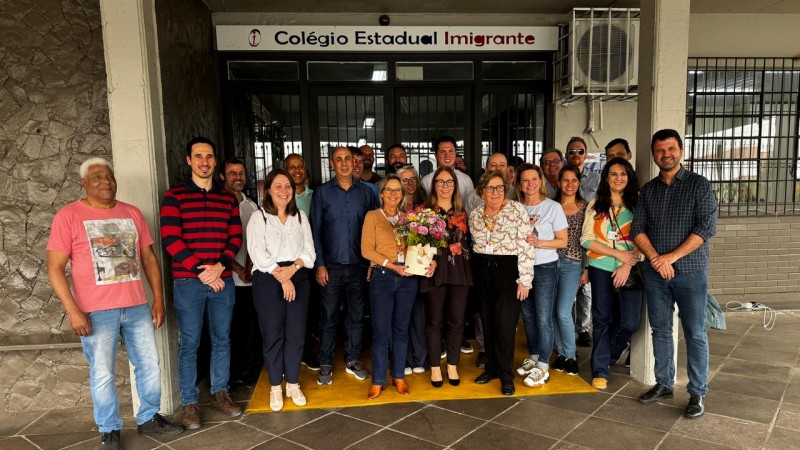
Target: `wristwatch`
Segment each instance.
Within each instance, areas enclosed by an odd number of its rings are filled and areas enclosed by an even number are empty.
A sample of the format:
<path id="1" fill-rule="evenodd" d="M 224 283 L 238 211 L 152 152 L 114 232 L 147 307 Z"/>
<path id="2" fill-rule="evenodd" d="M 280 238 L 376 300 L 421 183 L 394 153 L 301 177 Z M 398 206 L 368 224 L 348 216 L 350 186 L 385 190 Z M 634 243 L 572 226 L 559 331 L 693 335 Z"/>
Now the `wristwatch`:
<path id="1" fill-rule="evenodd" d="M 294 269 L 295 267 L 296 271 L 298 271 L 303 267 L 299 264 L 294 264 Z"/>

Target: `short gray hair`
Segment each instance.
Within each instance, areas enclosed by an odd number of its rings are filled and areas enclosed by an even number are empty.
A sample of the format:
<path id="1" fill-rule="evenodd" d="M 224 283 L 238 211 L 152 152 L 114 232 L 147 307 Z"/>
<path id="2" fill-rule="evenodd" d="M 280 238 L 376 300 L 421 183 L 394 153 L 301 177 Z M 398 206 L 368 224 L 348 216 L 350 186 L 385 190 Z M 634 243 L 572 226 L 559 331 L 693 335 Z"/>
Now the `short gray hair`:
<path id="1" fill-rule="evenodd" d="M 81 179 L 85 178 L 89 168 L 94 165 L 103 165 L 107 167 L 113 171 L 113 167 L 111 163 L 107 160 L 101 157 L 92 157 L 83 162 L 80 166 L 79 171 L 80 177 Z"/>

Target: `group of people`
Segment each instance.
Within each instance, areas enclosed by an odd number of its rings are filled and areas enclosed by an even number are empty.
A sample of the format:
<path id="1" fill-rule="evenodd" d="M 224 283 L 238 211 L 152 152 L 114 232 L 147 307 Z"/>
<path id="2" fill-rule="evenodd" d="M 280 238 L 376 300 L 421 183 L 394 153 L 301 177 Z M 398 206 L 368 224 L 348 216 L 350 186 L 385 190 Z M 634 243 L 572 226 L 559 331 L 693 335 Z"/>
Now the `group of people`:
<path id="1" fill-rule="evenodd" d="M 161 236 L 164 249 L 172 256 L 173 302 L 179 328 L 178 378 L 183 409 L 181 427 L 159 416 L 160 380 L 153 329 L 163 324 L 165 312 L 160 273 L 147 226 L 137 208 L 116 200 L 116 183 L 110 162 L 100 158 L 89 158 L 79 169 L 86 196 L 56 213 L 47 247 L 49 277 L 89 360 L 95 415 L 106 448 L 115 448 L 121 426 L 114 385 L 114 363 L 118 336 L 122 336 L 135 371 L 141 405 L 136 417 L 141 433 L 173 434 L 201 426 L 197 382 L 198 350 L 205 320 L 211 343 L 209 369 L 212 407 L 232 417 L 243 411 L 229 396 L 230 381 L 254 381 L 265 364 L 270 382 L 270 408 L 280 411 L 285 397 L 298 406 L 307 403 L 298 381 L 302 363 L 318 371 L 317 384 L 332 385 L 339 312 L 344 311 L 344 371 L 360 380 L 372 378 L 367 398 L 378 398 L 390 378 L 398 394 L 410 394 L 405 375 L 429 369 L 432 386 L 460 385 L 458 368 L 470 298 L 478 305 L 474 323 L 484 372 L 473 381 L 481 385 L 499 379 L 502 394 L 513 395 L 515 372 L 527 387 L 542 386 L 550 380 L 550 369 L 577 375 L 576 335 L 585 342 L 583 320 L 592 316 L 592 386 L 605 390 L 611 365 L 621 358 L 640 322 L 643 289 L 647 290 L 648 312 L 653 334 L 657 385 L 638 399 L 648 404 L 673 395 L 672 310 L 678 303 L 687 344 L 690 399 L 686 417 L 702 416 L 708 370 L 708 351 L 704 311 L 709 240 L 716 231 L 716 203 L 708 181 L 682 167 L 683 144 L 676 130 L 660 130 L 652 136 L 651 153 L 661 173 L 640 190 L 627 142 L 617 138 L 606 147 L 607 161 L 601 174 L 586 169 L 587 142 L 578 137 L 570 139 L 565 155 L 555 149 L 544 152 L 539 164 L 511 164 L 502 152 L 491 155 L 476 185 L 458 166 L 455 138 L 443 135 L 434 143 L 439 168 L 420 179 L 401 144 L 386 149 L 387 174 L 382 179 L 372 171 L 374 149 L 335 147 L 329 157 L 335 176 L 312 191 L 301 155 L 293 154 L 266 176 L 260 206 L 242 194 L 247 184 L 244 162 L 235 158 L 224 161 L 215 179 L 216 149 L 212 141 L 196 137 L 186 144 L 186 162 L 192 172 L 182 183 L 166 192 L 161 209 Z M 447 240 L 422 275 L 411 275 L 405 262 L 406 243 L 397 226 L 404 214 L 429 208 L 446 224 Z M 527 356 L 514 371 L 515 333 L 521 315 L 527 342 Z M 360 359 L 366 314 L 371 318 L 371 375 Z M 148 309 L 141 277 L 143 271 L 154 294 L 154 304 Z M 319 355 L 308 355 L 314 335 L 319 339 Z M 72 290 L 65 269 L 71 260 Z M 577 295 L 577 320 L 572 318 Z"/>

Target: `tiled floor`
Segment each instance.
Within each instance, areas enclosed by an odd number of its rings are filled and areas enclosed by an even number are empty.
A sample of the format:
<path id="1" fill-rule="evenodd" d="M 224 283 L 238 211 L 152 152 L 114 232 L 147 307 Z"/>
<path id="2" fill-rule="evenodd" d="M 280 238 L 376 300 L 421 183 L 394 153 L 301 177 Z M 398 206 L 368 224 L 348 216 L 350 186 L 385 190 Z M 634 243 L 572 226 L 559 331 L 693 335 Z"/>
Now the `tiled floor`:
<path id="1" fill-rule="evenodd" d="M 710 393 L 707 399 L 707 415 L 696 421 L 681 417 L 687 398 L 682 385 L 676 389 L 676 398 L 653 405 L 641 405 L 634 399 L 648 388 L 627 377 L 627 369 L 616 367 L 607 392 L 570 395 L 412 403 L 367 407 L 251 415 L 232 420 L 219 416 L 208 408 L 201 409 L 206 424 L 200 429 L 169 438 L 159 439 L 136 435 L 134 419 L 127 417 L 122 441 L 126 449 L 298 449 L 485 449 L 579 449 L 584 448 L 633 449 L 800 448 L 800 311 L 779 315 L 774 331 L 763 330 L 760 314 L 728 314 L 728 332 L 710 331 L 711 355 Z M 99 448 L 99 441 L 90 409 L 64 409 L 0 415 L 0 449 Z M 581 376 L 588 378 L 588 349 L 582 349 Z M 679 368 L 679 382 L 685 384 L 685 368 Z M 235 396 L 244 402 L 250 393 L 242 391 Z M 684 352 L 679 355 L 680 366 L 686 365 Z"/>

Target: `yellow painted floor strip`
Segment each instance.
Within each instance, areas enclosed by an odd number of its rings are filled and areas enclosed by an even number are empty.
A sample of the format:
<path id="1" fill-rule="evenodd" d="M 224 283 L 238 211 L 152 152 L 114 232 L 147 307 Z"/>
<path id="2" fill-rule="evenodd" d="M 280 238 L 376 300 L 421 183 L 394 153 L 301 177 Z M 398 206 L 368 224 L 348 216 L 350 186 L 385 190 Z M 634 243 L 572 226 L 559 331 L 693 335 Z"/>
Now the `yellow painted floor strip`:
<path id="1" fill-rule="evenodd" d="M 301 366 L 300 386 L 307 399 L 307 405 L 302 407 L 295 406 L 290 399 L 284 397 L 283 411 L 289 411 L 316 408 L 320 409 L 363 406 L 394 403 L 421 401 L 479 399 L 506 397 L 500 393 L 500 380 L 494 380 L 484 385 L 474 384 L 474 380 L 483 370 L 476 367 L 477 352 L 476 343 L 472 341 L 475 351 L 471 354 L 461 354 L 459 366 L 460 385 L 456 387 L 452 386 L 447 382 L 445 361 L 442 361 L 442 371 L 445 378 L 442 388 L 434 388 L 430 382 L 430 370 L 420 374 L 407 375 L 405 379 L 409 386 L 410 395 L 399 395 L 391 385 L 391 377 L 388 378 L 386 389 L 378 399 L 368 401 L 367 396 L 371 383 L 371 378 L 361 381 L 346 373 L 340 349 L 336 356 L 333 371 L 333 384 L 326 386 L 319 386 L 316 381 L 318 372 L 308 370 L 305 366 Z M 579 376 L 570 376 L 562 372 L 550 370 L 550 382 L 539 388 L 530 388 L 524 385 L 521 377 L 515 377 L 516 397 L 539 395 L 586 393 L 598 392 Z M 263 370 L 247 408 L 247 413 L 259 413 L 272 412 L 269 406 L 269 396 L 270 386 L 266 370 Z M 526 347 L 524 334 L 521 324 L 517 336 L 515 360 L 515 369 L 526 356 Z M 369 349 L 363 351 L 365 367 L 370 367 Z"/>

